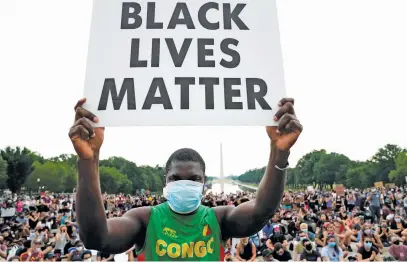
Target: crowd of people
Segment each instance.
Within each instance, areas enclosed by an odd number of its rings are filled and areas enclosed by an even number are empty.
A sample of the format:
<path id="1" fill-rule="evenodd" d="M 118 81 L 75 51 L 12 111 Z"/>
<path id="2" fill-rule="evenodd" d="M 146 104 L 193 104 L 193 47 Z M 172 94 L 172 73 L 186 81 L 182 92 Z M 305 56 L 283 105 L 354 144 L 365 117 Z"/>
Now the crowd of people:
<path id="1" fill-rule="evenodd" d="M 225 261 L 254 261 L 259 259 L 285 261 L 340 261 L 344 260 L 371 261 L 395 260 L 407 261 L 407 212 L 407 192 L 404 188 L 380 189 L 372 188 L 367 190 L 351 189 L 338 194 L 334 191 L 322 190 L 288 191 L 284 193 L 280 208 L 273 217 L 257 234 L 243 238 L 232 238 L 224 243 L 223 256 Z M 75 204 L 75 194 L 52 194 L 45 192 L 36 197 L 12 195 L 2 199 L 0 229 L 0 256 L 3 260 L 12 261 L 131 261 L 140 259 L 132 249 L 122 254 L 106 254 L 93 250 L 87 250 L 79 238 L 80 229 L 76 223 Z M 148 190 L 134 195 L 104 195 L 104 204 L 107 218 L 119 217 L 132 208 L 157 205 L 166 201 L 163 196 L 153 195 Z M 232 205 L 236 206 L 256 198 L 254 193 L 239 192 L 234 194 L 206 194 L 202 200 L 202 204 L 209 207 Z M 15 209 L 15 214 L 9 211 Z"/>

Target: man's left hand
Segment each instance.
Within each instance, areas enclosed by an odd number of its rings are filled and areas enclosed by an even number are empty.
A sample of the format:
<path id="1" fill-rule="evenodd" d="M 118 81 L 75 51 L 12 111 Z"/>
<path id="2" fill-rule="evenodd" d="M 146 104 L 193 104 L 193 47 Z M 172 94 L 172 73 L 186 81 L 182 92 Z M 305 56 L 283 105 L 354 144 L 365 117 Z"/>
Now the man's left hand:
<path id="1" fill-rule="evenodd" d="M 297 118 L 295 114 L 294 107 L 294 98 L 283 98 L 279 103 L 280 109 L 275 113 L 274 120 L 276 121 L 280 120 L 278 127 L 272 126 L 267 126 L 266 129 L 268 135 L 271 140 L 273 146 L 282 151 L 289 151 L 292 146 L 294 145 L 297 140 L 303 129 L 302 125 Z"/>

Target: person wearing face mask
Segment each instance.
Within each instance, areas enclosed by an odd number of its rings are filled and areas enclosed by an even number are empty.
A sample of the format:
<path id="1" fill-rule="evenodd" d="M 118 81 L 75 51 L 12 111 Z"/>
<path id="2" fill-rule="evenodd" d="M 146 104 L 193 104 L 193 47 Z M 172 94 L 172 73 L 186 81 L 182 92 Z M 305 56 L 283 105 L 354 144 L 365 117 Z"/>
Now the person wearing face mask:
<path id="1" fill-rule="evenodd" d="M 373 217 L 373 223 L 377 223 L 380 219 L 380 203 L 382 202 L 383 198 L 383 196 L 379 190 L 378 192 L 376 188 L 372 188 L 371 191 L 372 192 L 368 195 L 367 200 L 369 203 L 369 208 L 371 213 Z"/>
<path id="2" fill-rule="evenodd" d="M 266 243 L 267 248 L 271 250 L 274 250 L 274 246 L 276 243 L 280 243 L 286 250 L 288 243 L 285 236 L 282 231 L 280 226 L 278 225 L 274 225 L 273 228 L 273 230 Z"/>
<path id="3" fill-rule="evenodd" d="M 315 241 L 315 234 L 309 231 L 308 228 L 308 224 L 304 223 L 301 223 L 300 226 L 300 232 L 302 232 L 306 234 L 306 236 L 305 237 L 312 241 Z M 297 233 L 296 240 L 296 241 L 300 241 L 300 238 L 298 234 Z"/>
<path id="4" fill-rule="evenodd" d="M 32 242 L 32 247 L 27 250 L 28 251 L 20 255 L 20 260 L 23 261 L 42 261 L 44 257 L 44 252 L 43 254 L 41 247 L 42 243 L 40 240 L 36 240 Z"/>
<path id="5" fill-rule="evenodd" d="M 100 189 L 99 160 L 100 151 L 104 138 L 104 128 L 93 128 L 92 123 L 98 122 L 98 117 L 83 107 L 87 99 L 80 99 L 75 107 L 75 121 L 69 132 L 69 137 L 78 156 L 78 178 L 76 206 L 78 221 L 81 231 L 81 238 L 88 248 L 114 254 L 125 252 L 135 244 L 139 253 L 143 252 L 146 260 L 160 261 L 194 259 L 219 261 L 221 254 L 221 242 L 234 237 L 249 236 L 259 232 L 264 222 L 271 218 L 280 204 L 283 193 L 290 150 L 302 133 L 302 126 L 294 114 L 294 99 L 284 98 L 279 103 L 275 115 L 270 117 L 277 121 L 281 119 L 278 127 L 266 127 L 269 139 L 270 151 L 268 164 L 256 195 L 256 199 L 237 206 L 218 206 L 211 209 L 200 204 L 206 178 L 206 165 L 199 153 L 192 149 L 185 148 L 175 151 L 169 158 L 164 168 L 165 178 L 165 187 L 164 192 L 167 202 L 156 206 L 148 206 L 129 210 L 123 217 L 106 220 L 103 205 L 103 197 Z M 207 248 L 190 248 L 191 242 L 196 247 L 202 246 Z M 186 251 L 192 249 L 192 254 Z"/>
<path id="6" fill-rule="evenodd" d="M 390 255 L 394 258 L 399 261 L 407 261 L 407 246 L 403 244 L 403 240 L 399 237 L 395 235 L 393 235 L 390 239 L 391 245 L 388 251 Z"/>
<path id="7" fill-rule="evenodd" d="M 241 238 L 238 244 L 237 243 L 236 254 L 236 259 L 239 261 L 253 261 L 255 260 L 257 251 L 255 246 L 253 242 L 252 244 L 252 241 L 249 241 L 249 238 Z"/>
<path id="8" fill-rule="evenodd" d="M 365 224 L 359 233 L 359 237 L 361 237 L 357 240 L 360 241 L 358 247 L 363 246 L 365 238 L 363 237 L 368 236 L 372 239 L 373 246 L 378 249 L 383 249 L 384 247 L 379 236 L 375 230 L 373 228 L 371 224 Z"/>
<path id="9" fill-rule="evenodd" d="M 326 241 L 327 245 L 326 246 L 322 248 L 321 254 L 323 261 L 343 261 L 343 253 L 342 249 L 338 246 L 338 242 L 335 236 L 333 235 L 328 235 Z"/>
<path id="10" fill-rule="evenodd" d="M 393 221 L 390 222 L 390 233 L 392 234 L 396 234 L 400 236 L 402 231 L 405 229 L 404 225 L 403 225 L 401 217 L 399 215 L 395 215 Z"/>
<path id="11" fill-rule="evenodd" d="M 92 260 L 92 252 L 89 250 L 87 250 L 83 252 L 81 256 L 82 261 L 85 262 L 91 262 Z"/>
<path id="12" fill-rule="evenodd" d="M 305 239 L 302 242 L 303 247 L 304 245 L 304 249 L 300 256 L 300 261 L 322 261 L 320 260 L 322 259 L 320 254 L 316 249 L 315 251 L 314 247 L 312 243 L 309 239 Z"/>
<path id="13" fill-rule="evenodd" d="M 373 240 L 371 236 L 369 235 L 365 235 L 364 238 L 363 246 L 360 247 L 357 252 L 357 260 L 360 261 L 382 261 L 380 256 L 379 254 L 379 250 L 375 247 L 373 245 Z"/>
<path id="14" fill-rule="evenodd" d="M 85 252 L 83 243 L 79 240 L 75 242 L 75 246 L 69 249 L 68 252 L 69 254 L 67 258 L 68 261 L 81 261 L 82 259 L 81 257 L 84 252 Z"/>
<path id="15" fill-rule="evenodd" d="M 274 247 L 274 251 L 273 251 L 272 255 L 275 260 L 282 261 L 292 261 L 292 257 L 289 251 L 284 250 L 284 249 L 281 243 L 276 243 Z"/>

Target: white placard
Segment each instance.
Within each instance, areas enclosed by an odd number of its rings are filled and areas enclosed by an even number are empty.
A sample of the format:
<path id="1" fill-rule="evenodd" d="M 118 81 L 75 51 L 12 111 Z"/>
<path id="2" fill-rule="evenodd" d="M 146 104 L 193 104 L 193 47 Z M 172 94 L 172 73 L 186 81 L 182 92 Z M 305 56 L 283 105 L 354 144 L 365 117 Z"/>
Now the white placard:
<path id="1" fill-rule="evenodd" d="M 1 217 L 10 217 L 15 216 L 16 212 L 16 208 L 1 208 Z"/>
<path id="2" fill-rule="evenodd" d="M 189 125 L 274 125 L 273 116 L 276 111 L 279 100 L 285 96 L 285 88 L 276 5 L 276 0 L 262 0 L 250 1 L 246 0 L 194 1 L 178 1 L 174 0 L 146 1 L 94 0 L 84 96 L 88 99 L 84 107 L 99 116 L 101 126 L 123 126 L 140 125 L 144 126 Z"/>

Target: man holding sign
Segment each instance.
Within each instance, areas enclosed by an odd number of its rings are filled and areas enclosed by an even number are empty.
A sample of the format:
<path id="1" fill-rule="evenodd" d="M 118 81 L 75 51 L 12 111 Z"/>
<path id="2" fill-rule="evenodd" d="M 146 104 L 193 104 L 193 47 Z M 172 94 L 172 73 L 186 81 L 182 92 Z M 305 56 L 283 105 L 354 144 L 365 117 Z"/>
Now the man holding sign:
<path id="1" fill-rule="evenodd" d="M 200 205 L 205 181 L 205 163 L 199 154 L 191 149 L 182 149 L 173 153 L 167 162 L 165 170 L 166 184 L 164 192 L 168 202 L 154 207 L 143 207 L 130 210 L 122 217 L 107 220 L 105 215 L 99 177 L 99 155 L 104 137 L 104 128 L 93 128 L 89 121 L 97 123 L 98 117 L 82 107 L 87 99 L 80 99 L 75 107 L 75 121 L 68 134 L 78 155 L 77 212 L 81 238 L 87 248 L 94 249 L 111 254 L 118 254 L 126 251 L 134 245 L 141 251 L 145 252 L 146 260 L 160 261 L 171 260 L 184 260 L 219 261 L 221 241 L 233 237 L 237 238 L 250 236 L 257 232 L 269 221 L 280 204 L 284 188 L 289 153 L 302 131 L 302 126 L 295 115 L 293 99 L 287 98 L 280 101 L 278 110 L 274 116 L 274 120 L 279 122 L 278 126 L 266 128 L 270 143 L 270 154 L 266 172 L 259 186 L 255 200 L 237 206 L 222 206 L 211 208 Z"/>
<path id="2" fill-rule="evenodd" d="M 86 247 L 112 254 L 121 253 L 136 245 L 138 252 L 144 251 L 147 260 L 193 260 L 212 261 L 219 260 L 221 241 L 234 237 L 246 237 L 258 232 L 271 217 L 280 203 L 283 191 L 290 147 L 294 145 L 302 130 L 302 126 L 296 118 L 293 106 L 294 99 L 282 99 L 285 95 L 282 59 L 275 0 L 247 1 L 226 0 L 213 2 L 209 1 L 148 1 L 94 0 L 85 87 L 85 99 L 80 100 L 76 106 L 75 122 L 70 131 L 70 137 L 79 158 L 78 165 L 77 211 L 81 237 Z M 267 127 L 271 148 L 269 162 L 255 201 L 247 202 L 236 207 L 228 206 L 208 208 L 201 205 L 205 177 L 205 162 L 197 152 L 191 149 L 181 149 L 173 153 L 167 161 L 165 171 L 166 184 L 164 194 L 168 201 L 158 206 L 137 208 L 129 211 L 122 217 L 107 220 L 104 213 L 99 177 L 99 153 L 104 137 L 104 127 L 134 125 L 150 126 L 233 125 L 271 126 L 274 121 L 279 121 L 278 127 Z"/>

